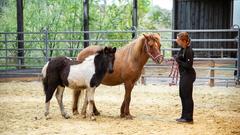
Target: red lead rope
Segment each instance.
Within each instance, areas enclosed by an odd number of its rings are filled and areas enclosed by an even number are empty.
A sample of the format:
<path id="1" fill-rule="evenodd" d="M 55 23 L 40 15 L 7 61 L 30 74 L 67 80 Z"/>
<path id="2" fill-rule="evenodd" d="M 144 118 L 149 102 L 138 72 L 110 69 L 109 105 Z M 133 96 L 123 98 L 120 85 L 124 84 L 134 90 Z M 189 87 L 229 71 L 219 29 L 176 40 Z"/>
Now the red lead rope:
<path id="1" fill-rule="evenodd" d="M 170 81 L 169 86 L 176 85 L 178 81 L 179 71 L 178 66 L 179 68 L 179 66 L 175 59 L 173 58 L 170 59 L 165 61 L 167 64 L 171 65 L 171 70 L 169 76 L 170 78 L 171 76 L 171 83 Z"/>

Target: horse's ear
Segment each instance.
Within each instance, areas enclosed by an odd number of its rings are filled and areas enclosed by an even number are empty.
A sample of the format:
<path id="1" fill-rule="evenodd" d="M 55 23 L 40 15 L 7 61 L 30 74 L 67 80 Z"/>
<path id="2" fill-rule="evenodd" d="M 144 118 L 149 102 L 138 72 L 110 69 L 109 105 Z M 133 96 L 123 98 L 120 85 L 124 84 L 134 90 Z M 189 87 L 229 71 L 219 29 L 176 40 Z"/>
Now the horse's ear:
<path id="1" fill-rule="evenodd" d="M 145 34 L 142 35 L 147 39 L 148 39 L 148 36 Z"/>
<path id="2" fill-rule="evenodd" d="M 112 53 L 115 53 L 116 52 L 116 48 L 115 46 L 112 50 Z"/>
<path id="3" fill-rule="evenodd" d="M 104 53 L 108 53 L 108 47 L 105 47 L 104 49 Z"/>

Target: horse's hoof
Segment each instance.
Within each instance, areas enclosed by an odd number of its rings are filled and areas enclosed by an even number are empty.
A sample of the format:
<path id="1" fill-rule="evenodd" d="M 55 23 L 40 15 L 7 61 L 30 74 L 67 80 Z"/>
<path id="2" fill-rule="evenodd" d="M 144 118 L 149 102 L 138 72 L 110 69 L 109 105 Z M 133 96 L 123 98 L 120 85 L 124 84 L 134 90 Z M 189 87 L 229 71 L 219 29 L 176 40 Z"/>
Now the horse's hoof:
<path id="1" fill-rule="evenodd" d="M 124 116 L 126 117 L 125 118 L 128 120 L 132 120 L 134 117 L 135 119 L 135 117 L 129 114 Z"/>
<path id="2" fill-rule="evenodd" d="M 122 115 L 119 117 L 124 118 L 128 120 L 132 120 L 134 117 L 135 119 L 135 117 L 129 114 L 127 115 Z"/>
<path id="3" fill-rule="evenodd" d="M 124 118 L 125 116 L 125 114 L 120 114 L 120 118 Z"/>
<path id="4" fill-rule="evenodd" d="M 86 116 L 87 115 L 82 115 L 82 119 L 83 117 L 85 120 Z"/>
<path id="5" fill-rule="evenodd" d="M 76 109 L 76 111 L 73 111 L 73 115 L 79 115 L 79 113 Z"/>
<path id="6" fill-rule="evenodd" d="M 94 111 L 94 115 L 99 116 L 100 114 L 100 112 L 96 111 Z"/>
<path id="7" fill-rule="evenodd" d="M 84 113 L 82 110 L 81 115 L 86 115 L 86 110 Z"/>
<path id="8" fill-rule="evenodd" d="M 48 115 L 46 116 L 45 117 L 46 120 L 48 120 L 52 118 Z"/>
<path id="9" fill-rule="evenodd" d="M 44 115 L 46 118 L 48 116 L 49 112 L 45 112 Z"/>
<path id="10" fill-rule="evenodd" d="M 62 115 L 65 119 L 69 119 L 71 117 L 66 113 L 63 115 Z"/>
<path id="11" fill-rule="evenodd" d="M 91 121 L 96 121 L 96 118 L 93 116 L 90 117 Z"/>

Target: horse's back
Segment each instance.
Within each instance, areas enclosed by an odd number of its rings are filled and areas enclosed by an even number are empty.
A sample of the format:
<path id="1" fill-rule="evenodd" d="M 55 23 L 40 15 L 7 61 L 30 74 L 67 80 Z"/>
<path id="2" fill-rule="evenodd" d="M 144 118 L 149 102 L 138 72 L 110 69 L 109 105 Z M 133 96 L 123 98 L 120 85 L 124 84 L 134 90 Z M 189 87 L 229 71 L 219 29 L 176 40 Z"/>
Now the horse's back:
<path id="1" fill-rule="evenodd" d="M 70 68 L 69 74 L 67 79 L 69 83 L 69 87 L 89 87 L 90 81 L 92 77 L 95 72 L 94 60 L 95 56 L 96 55 L 91 55 L 87 57 L 82 62 L 82 63 L 75 65 L 71 65 Z"/>

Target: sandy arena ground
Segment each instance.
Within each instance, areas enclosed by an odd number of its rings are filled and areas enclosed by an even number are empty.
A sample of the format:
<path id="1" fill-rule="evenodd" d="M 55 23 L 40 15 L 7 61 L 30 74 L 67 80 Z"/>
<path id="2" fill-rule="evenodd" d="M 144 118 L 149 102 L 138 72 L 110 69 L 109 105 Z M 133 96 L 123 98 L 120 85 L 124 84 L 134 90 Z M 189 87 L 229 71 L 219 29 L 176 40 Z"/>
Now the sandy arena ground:
<path id="1" fill-rule="evenodd" d="M 125 134 L 129 135 L 133 134 L 146 135 L 150 134 L 165 135 L 240 135 L 240 89 L 238 88 L 215 87 L 211 88 L 207 86 L 194 86 L 194 93 L 195 108 L 194 117 L 194 124 L 179 124 L 174 120 L 180 116 L 181 106 L 177 86 L 159 85 L 135 86 L 135 87 L 132 93 L 132 100 L 130 108 L 132 114 L 136 117 L 132 120 L 121 119 L 119 116 L 121 103 L 123 98 L 124 90 L 123 86 L 110 87 L 101 85 L 96 91 L 95 98 L 97 107 L 101 112 L 101 116 L 97 116 L 97 121 L 90 121 L 89 118 L 84 119 L 81 115 L 73 116 L 71 111 L 72 91 L 73 90 L 67 89 L 64 94 L 64 102 L 66 111 L 71 115 L 71 119 L 64 119 L 60 114 L 59 108 L 55 96 L 52 100 L 50 108 L 50 113 L 51 119 L 46 120 L 44 116 L 44 95 L 41 83 L 36 81 L 34 82 L 12 82 L 0 83 L 0 135 L 7 135 L 11 134 L 18 135 L 25 135 L 29 134 L 34 135 L 40 135 L 44 134 L 49 135 L 57 134 L 72 135 L 76 134 L 81 135 L 90 135 L 94 134 L 98 135 L 105 134 L 109 135 L 116 134 Z"/>

